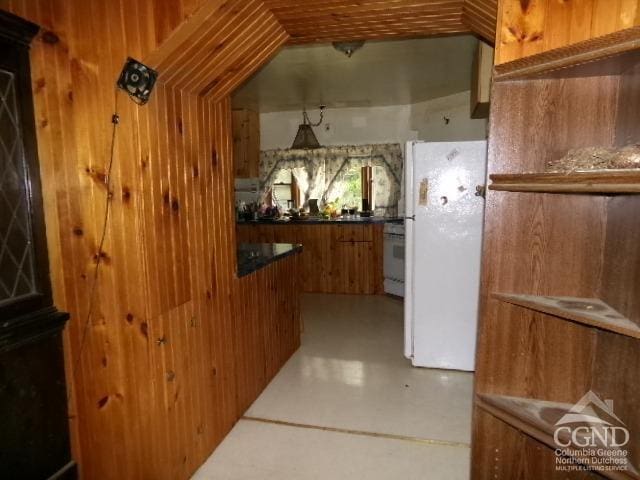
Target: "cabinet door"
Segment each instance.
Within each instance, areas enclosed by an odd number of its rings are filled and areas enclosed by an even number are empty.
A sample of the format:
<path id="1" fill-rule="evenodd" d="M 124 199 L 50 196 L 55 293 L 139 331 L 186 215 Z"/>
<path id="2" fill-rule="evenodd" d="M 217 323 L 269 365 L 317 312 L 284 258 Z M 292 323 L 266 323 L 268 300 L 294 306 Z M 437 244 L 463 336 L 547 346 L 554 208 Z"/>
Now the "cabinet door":
<path id="1" fill-rule="evenodd" d="M 236 177 L 241 178 L 255 178 L 259 176 L 260 133 L 259 122 L 259 116 L 257 112 L 246 110 L 233 110 L 232 115 L 232 131 L 235 173 Z"/>
<path id="2" fill-rule="evenodd" d="M 348 224 L 340 225 L 332 226 L 332 235 L 334 240 L 340 242 L 358 242 L 365 241 L 365 229 L 368 229 L 368 227 L 362 225 Z"/>
<path id="3" fill-rule="evenodd" d="M 245 114 L 244 110 L 233 110 L 232 115 L 232 131 L 234 163 L 235 171 L 235 176 L 239 178 L 248 178 L 248 173 L 246 147 L 245 120 L 244 122 Z"/>
<path id="4" fill-rule="evenodd" d="M 248 177 L 255 178 L 259 177 L 260 147 L 260 125 L 259 114 L 256 112 L 247 110 L 246 113 L 247 148 Z"/>
<path id="5" fill-rule="evenodd" d="M 336 242 L 332 264 L 333 292 L 345 294 L 374 294 L 373 281 L 373 244 L 370 242 Z"/>

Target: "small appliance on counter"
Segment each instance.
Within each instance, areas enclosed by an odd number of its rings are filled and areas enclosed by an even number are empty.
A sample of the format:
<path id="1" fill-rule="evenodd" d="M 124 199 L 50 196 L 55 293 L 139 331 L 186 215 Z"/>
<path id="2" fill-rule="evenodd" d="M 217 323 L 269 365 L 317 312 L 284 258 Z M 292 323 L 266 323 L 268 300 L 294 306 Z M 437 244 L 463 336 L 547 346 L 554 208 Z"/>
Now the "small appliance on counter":
<path id="1" fill-rule="evenodd" d="M 320 215 L 320 211 L 318 203 L 318 199 L 310 199 L 309 202 L 309 206 L 310 214 L 314 216 Z"/>
<path id="2" fill-rule="evenodd" d="M 370 203 L 368 199 L 363 199 L 362 202 L 362 211 L 359 213 L 360 217 L 367 218 L 372 217 L 374 212 L 371 209 Z"/>

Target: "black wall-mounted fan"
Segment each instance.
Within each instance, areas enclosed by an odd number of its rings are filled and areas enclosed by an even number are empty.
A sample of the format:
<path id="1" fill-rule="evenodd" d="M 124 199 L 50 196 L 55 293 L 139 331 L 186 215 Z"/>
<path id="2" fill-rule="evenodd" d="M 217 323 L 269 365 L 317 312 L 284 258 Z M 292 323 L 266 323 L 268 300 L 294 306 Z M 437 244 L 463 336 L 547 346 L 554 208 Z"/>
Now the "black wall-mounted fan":
<path id="1" fill-rule="evenodd" d="M 129 57 L 126 62 L 117 83 L 118 87 L 127 92 L 138 104 L 143 105 L 147 103 L 151 94 L 158 75 L 156 71 L 150 68 L 138 61 Z"/>

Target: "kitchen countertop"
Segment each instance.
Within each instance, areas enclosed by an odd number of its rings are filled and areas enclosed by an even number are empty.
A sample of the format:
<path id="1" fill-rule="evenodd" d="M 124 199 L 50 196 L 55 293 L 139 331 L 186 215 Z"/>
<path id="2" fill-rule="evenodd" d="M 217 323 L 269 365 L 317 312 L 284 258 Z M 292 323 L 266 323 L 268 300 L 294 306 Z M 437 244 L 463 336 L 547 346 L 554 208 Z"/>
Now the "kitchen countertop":
<path id="1" fill-rule="evenodd" d="M 242 243 L 238 245 L 237 251 L 238 277 L 244 277 L 279 260 L 298 253 L 302 251 L 303 247 L 299 244 L 277 243 L 266 243 L 254 244 Z"/>
<path id="2" fill-rule="evenodd" d="M 311 218 L 304 220 L 296 220 L 292 219 L 288 221 L 284 221 L 267 219 L 263 219 L 251 221 L 238 221 L 237 224 L 242 225 L 258 225 L 262 224 L 275 225 L 285 225 L 294 224 L 298 225 L 311 224 L 373 224 L 396 223 L 401 223 L 403 218 L 395 217 L 355 217 L 353 218 L 337 218 L 333 219 Z"/>

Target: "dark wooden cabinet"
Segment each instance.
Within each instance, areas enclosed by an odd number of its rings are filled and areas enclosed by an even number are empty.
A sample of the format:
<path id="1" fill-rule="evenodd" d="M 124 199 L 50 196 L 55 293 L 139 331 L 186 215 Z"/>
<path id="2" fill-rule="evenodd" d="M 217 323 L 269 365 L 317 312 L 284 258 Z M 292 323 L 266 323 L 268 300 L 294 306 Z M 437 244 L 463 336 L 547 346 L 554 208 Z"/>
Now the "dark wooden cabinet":
<path id="1" fill-rule="evenodd" d="M 53 305 L 49 274 L 47 248 L 37 153 L 29 61 L 29 45 L 39 27 L 0 10 L 0 152 L 0 477 L 29 480 L 76 478 L 75 465 L 71 459 L 67 407 L 67 389 L 65 383 L 62 330 L 69 315 L 58 311 Z"/>
<path id="2" fill-rule="evenodd" d="M 62 474 L 58 478 L 74 478 L 75 467 L 71 460 L 69 443 L 66 388 L 64 378 L 64 371 L 61 330 L 57 325 L 50 325 L 53 330 L 27 339 L 16 346 L 0 351 L 0 411 L 2 415 L 2 435 L 0 441 L 0 477 L 16 479 L 47 479 L 58 473 Z"/>

